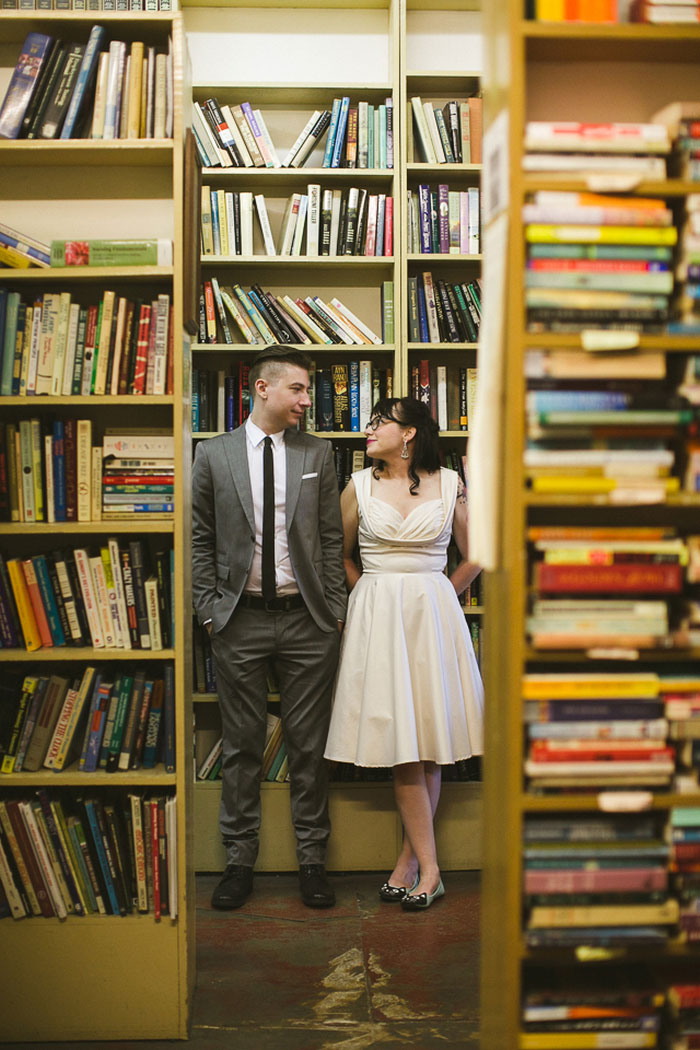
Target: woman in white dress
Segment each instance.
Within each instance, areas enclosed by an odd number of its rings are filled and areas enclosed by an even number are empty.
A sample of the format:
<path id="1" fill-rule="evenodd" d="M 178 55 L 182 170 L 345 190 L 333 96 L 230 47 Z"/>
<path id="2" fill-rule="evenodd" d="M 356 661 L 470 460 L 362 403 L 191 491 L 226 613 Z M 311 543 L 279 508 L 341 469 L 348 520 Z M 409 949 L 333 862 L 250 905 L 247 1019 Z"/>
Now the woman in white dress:
<path id="1" fill-rule="evenodd" d="M 367 452 L 374 465 L 353 475 L 341 498 L 346 576 L 351 593 L 341 650 L 326 756 L 330 760 L 370 767 L 393 767 L 395 797 L 404 828 L 403 846 L 392 873 L 379 891 L 382 900 L 399 901 L 406 910 L 424 909 L 444 893 L 436 852 L 433 820 L 440 793 L 442 765 L 483 753 L 483 686 L 458 596 L 481 571 L 467 555 L 467 504 L 459 474 L 440 466 L 437 426 L 425 404 L 410 398 L 379 400 L 366 427 Z M 454 536 L 462 560 L 448 579 L 444 573 L 450 536 Z M 354 559 L 358 540 L 361 569 Z"/>

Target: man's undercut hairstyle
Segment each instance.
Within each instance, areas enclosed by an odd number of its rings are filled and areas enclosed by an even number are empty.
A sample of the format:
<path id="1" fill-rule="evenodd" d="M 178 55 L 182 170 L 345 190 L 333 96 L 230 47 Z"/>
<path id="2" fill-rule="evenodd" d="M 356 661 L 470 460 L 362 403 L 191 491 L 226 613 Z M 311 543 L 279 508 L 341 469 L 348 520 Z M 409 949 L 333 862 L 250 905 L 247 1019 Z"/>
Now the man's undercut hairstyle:
<path id="1" fill-rule="evenodd" d="M 268 346 L 257 355 L 250 369 L 248 382 L 251 395 L 255 397 L 255 385 L 258 379 L 263 378 L 268 382 L 278 380 L 287 366 L 295 366 L 310 372 L 312 363 L 310 358 L 304 353 L 279 344 L 273 344 Z"/>

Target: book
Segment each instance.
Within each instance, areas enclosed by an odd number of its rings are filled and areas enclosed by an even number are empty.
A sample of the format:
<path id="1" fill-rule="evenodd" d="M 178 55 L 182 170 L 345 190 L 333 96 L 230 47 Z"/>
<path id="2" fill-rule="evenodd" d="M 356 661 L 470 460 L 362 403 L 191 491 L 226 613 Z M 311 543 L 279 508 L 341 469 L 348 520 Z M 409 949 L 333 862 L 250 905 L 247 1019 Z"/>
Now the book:
<path id="1" fill-rule="evenodd" d="M 24 42 L 0 109 L 0 138 L 15 139 L 19 136 L 25 114 L 32 100 L 37 87 L 42 69 L 50 56 L 53 39 L 46 34 L 30 31 Z"/>
<path id="2" fill-rule="evenodd" d="M 167 267 L 173 265 L 173 249 L 171 240 L 164 238 L 150 239 L 54 240 L 50 241 L 50 263 L 52 267 L 95 266 L 156 266 Z"/>

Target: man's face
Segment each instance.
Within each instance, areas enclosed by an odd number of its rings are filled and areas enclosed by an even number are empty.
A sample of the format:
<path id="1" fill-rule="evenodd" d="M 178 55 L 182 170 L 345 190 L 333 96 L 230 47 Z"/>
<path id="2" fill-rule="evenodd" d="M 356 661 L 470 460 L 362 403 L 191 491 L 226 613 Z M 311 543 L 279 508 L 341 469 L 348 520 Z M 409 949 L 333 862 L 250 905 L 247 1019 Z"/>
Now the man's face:
<path id="1" fill-rule="evenodd" d="M 264 379 L 258 389 L 264 401 L 264 410 L 269 419 L 279 424 L 279 429 L 296 426 L 312 403 L 309 394 L 309 375 L 306 369 L 295 365 L 286 365 L 281 373 L 276 378 Z"/>

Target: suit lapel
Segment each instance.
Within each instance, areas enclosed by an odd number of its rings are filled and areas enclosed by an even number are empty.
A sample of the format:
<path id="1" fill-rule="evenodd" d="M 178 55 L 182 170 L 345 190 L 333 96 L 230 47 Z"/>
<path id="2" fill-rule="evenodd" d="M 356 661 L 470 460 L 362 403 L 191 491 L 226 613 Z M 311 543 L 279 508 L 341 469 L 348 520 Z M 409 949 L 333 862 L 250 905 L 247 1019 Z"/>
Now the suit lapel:
<path id="1" fill-rule="evenodd" d="M 253 501 L 248 464 L 245 426 L 241 425 L 226 438 L 224 445 L 227 459 L 235 487 L 248 522 L 253 533 L 255 532 L 255 525 Z"/>
<path id="2" fill-rule="evenodd" d="M 286 457 L 286 524 L 289 531 L 294 516 L 300 491 L 304 462 L 304 449 L 298 441 L 296 431 L 288 429 L 285 435 Z"/>

